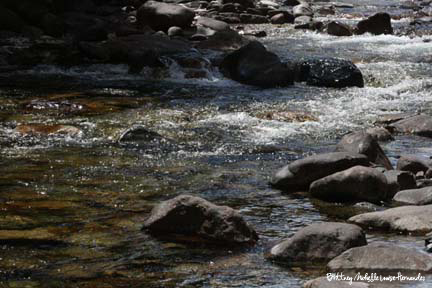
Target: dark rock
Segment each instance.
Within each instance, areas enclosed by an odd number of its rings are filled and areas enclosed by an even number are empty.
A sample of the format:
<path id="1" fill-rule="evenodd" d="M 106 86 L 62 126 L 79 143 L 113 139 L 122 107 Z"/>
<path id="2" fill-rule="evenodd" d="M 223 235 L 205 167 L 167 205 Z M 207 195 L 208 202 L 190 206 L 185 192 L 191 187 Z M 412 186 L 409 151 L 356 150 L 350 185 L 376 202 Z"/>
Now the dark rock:
<path id="1" fill-rule="evenodd" d="M 279 262 L 283 262 L 290 265 L 312 263 L 316 264 L 329 261 L 348 249 L 360 246 L 367 245 L 365 234 L 361 228 L 355 225 L 343 223 L 328 222 L 313 224 L 304 228 L 299 230 L 294 236 L 274 246 L 269 253 L 268 258 Z"/>
<path id="2" fill-rule="evenodd" d="M 391 25 L 391 18 L 389 14 L 388 13 L 384 13 L 380 12 L 382 13 L 377 13 L 367 19 L 363 20 L 360 21 L 357 25 L 356 33 L 359 34 L 367 33 L 368 32 L 375 35 L 384 34 L 391 34 L 393 33 L 393 29 Z"/>
<path id="3" fill-rule="evenodd" d="M 340 152 L 333 152 L 335 153 L 320 154 L 314 155 L 303 159 L 297 160 L 278 170 L 271 181 L 271 185 L 279 189 L 287 191 L 308 190 L 310 184 L 314 181 L 332 174 L 352 167 L 358 165 L 362 165 L 366 166 L 370 163 L 365 155 Z"/>
<path id="4" fill-rule="evenodd" d="M 76 12 L 63 15 L 63 19 L 65 24 L 65 29 L 71 34 L 79 41 L 103 41 L 107 39 L 108 29 L 107 24 L 102 20 L 97 18 L 92 15 L 81 13 L 74 13 Z"/>
<path id="5" fill-rule="evenodd" d="M 188 39 L 191 41 L 204 41 L 208 39 L 209 38 L 205 35 L 201 34 L 199 34 L 198 33 L 193 35 Z"/>
<path id="6" fill-rule="evenodd" d="M 363 131 L 358 131 L 360 132 L 355 132 L 345 135 L 337 145 L 336 147 L 336 151 L 363 154 L 367 156 L 370 162 L 380 165 L 390 170 L 393 169 L 392 165 L 377 141 L 369 134 Z"/>
<path id="7" fill-rule="evenodd" d="M 25 23 L 21 18 L 21 17 L 14 12 L 2 6 L 0 6 L 0 30 L 5 30 L 20 33 L 26 24 Z"/>
<path id="8" fill-rule="evenodd" d="M 306 81 L 308 85 L 327 87 L 333 87 L 338 88 L 355 86 L 359 87 L 363 87 L 364 85 L 363 77 L 361 72 L 351 61 L 335 58 L 312 58 L 301 61 L 297 64 L 299 72 L 299 81 Z"/>
<path id="9" fill-rule="evenodd" d="M 206 17 L 199 17 L 197 20 L 196 25 L 202 26 L 213 30 L 216 31 L 227 31 L 231 29 L 229 25 L 225 22 L 210 18 Z"/>
<path id="10" fill-rule="evenodd" d="M 139 143 L 143 142 L 146 143 L 156 141 L 164 141 L 164 137 L 157 133 L 149 130 L 144 127 L 140 126 L 136 126 L 128 129 L 121 134 L 118 141 L 121 143 L 131 142 L 135 143 Z"/>
<path id="11" fill-rule="evenodd" d="M 267 23 L 270 21 L 265 16 L 249 14 L 245 13 L 241 13 L 240 15 L 240 19 L 241 23 L 248 24 L 260 24 Z"/>
<path id="12" fill-rule="evenodd" d="M 237 50 L 227 55 L 223 60 L 220 66 L 221 71 L 225 76 L 241 83 L 263 87 L 287 86 L 293 84 L 292 71 L 288 69 L 285 65 L 281 63 L 279 57 L 275 54 L 266 50 L 266 49 L 260 42 L 253 41 Z"/>
<path id="13" fill-rule="evenodd" d="M 248 14 L 258 15 L 265 16 L 265 14 L 261 9 L 253 8 L 248 8 L 246 11 L 247 15 Z"/>
<path id="14" fill-rule="evenodd" d="M 208 49 L 224 51 L 231 51 L 235 49 L 238 49 L 248 43 L 248 40 L 240 35 L 238 32 L 230 29 L 225 31 L 217 31 L 213 34 L 209 36 L 208 40 L 203 41 L 196 45 L 196 48 L 201 49 Z"/>
<path id="15" fill-rule="evenodd" d="M 408 171 L 413 173 L 416 174 L 419 172 L 426 172 L 430 168 L 426 159 L 423 159 L 417 156 L 413 155 L 402 155 L 399 159 L 397 163 L 397 169 L 403 171 Z"/>
<path id="16" fill-rule="evenodd" d="M 389 129 L 393 132 L 401 133 L 414 134 L 427 137 L 432 137 L 432 117 L 427 115 L 417 115 L 411 117 L 405 118 L 389 125 Z"/>
<path id="17" fill-rule="evenodd" d="M 283 4 L 286 6 L 295 6 L 300 4 L 301 3 L 297 0 L 285 0 Z"/>
<path id="18" fill-rule="evenodd" d="M 352 36 L 352 32 L 350 27 L 348 25 L 341 23 L 337 21 L 332 21 L 326 25 L 326 28 L 325 28 L 328 34 L 336 36 Z"/>
<path id="19" fill-rule="evenodd" d="M 413 116 L 412 114 L 408 113 L 399 113 L 395 114 L 389 114 L 381 115 L 375 122 L 375 124 L 386 125 L 388 125 L 403 119 L 408 118 Z"/>
<path id="20" fill-rule="evenodd" d="M 432 257 L 426 254 L 413 249 L 396 246 L 393 244 L 388 244 L 374 243 L 369 245 L 360 247 L 356 247 L 346 251 L 329 262 L 327 266 L 328 270 L 333 272 L 340 271 L 360 271 L 372 273 L 384 273 L 387 275 L 391 273 L 397 274 L 399 272 L 403 274 L 425 272 L 432 272 Z"/>
<path id="21" fill-rule="evenodd" d="M 241 23 L 240 16 L 239 14 L 235 13 L 219 13 L 216 17 L 215 15 L 215 19 L 221 21 L 231 24 L 236 24 Z"/>
<path id="22" fill-rule="evenodd" d="M 294 17 L 305 16 L 313 16 L 314 13 L 313 12 L 312 8 L 306 3 L 302 3 L 293 7 L 293 13 Z"/>
<path id="23" fill-rule="evenodd" d="M 388 196 L 388 184 L 385 176 L 380 172 L 372 168 L 361 166 L 356 166 L 343 171 L 338 172 L 315 181 L 311 184 L 309 190 L 312 196 L 326 201 L 335 202 L 355 202 L 366 201 L 376 203 L 387 200 Z"/>
<path id="24" fill-rule="evenodd" d="M 138 10 L 137 14 L 137 18 L 138 24 L 142 26 L 147 25 L 151 27 L 152 29 L 166 31 L 173 26 L 177 26 L 182 28 L 186 28 L 190 27 L 195 16 L 195 13 L 191 10 L 180 5 L 166 3 L 153 1 L 146 1 Z"/>
<path id="25" fill-rule="evenodd" d="M 255 1 L 253 0 L 219 0 L 219 1 L 222 5 L 224 4 L 231 3 L 235 3 L 239 4 L 244 7 L 247 8 L 255 8 Z"/>
<path id="26" fill-rule="evenodd" d="M 303 288 L 367 288 L 371 287 L 369 284 L 360 282 L 353 282 L 347 281 L 331 280 L 329 281 L 327 277 L 320 277 L 315 279 L 307 281 L 304 285 Z"/>
<path id="27" fill-rule="evenodd" d="M 386 128 L 380 127 L 371 127 L 373 128 L 368 128 L 366 131 L 366 133 L 370 134 L 376 141 L 389 141 L 394 140 L 393 136 L 391 134 Z"/>
<path id="28" fill-rule="evenodd" d="M 243 219 L 238 212 L 231 208 L 226 206 L 218 206 L 207 201 L 201 198 L 187 195 L 181 195 L 172 199 L 165 201 L 154 207 L 149 217 L 144 224 L 143 229 L 146 229 L 152 233 L 157 235 L 172 234 L 178 234 L 191 237 L 197 237 L 221 243 L 234 244 L 244 244 L 255 243 L 258 238 L 256 232 Z"/>
<path id="29" fill-rule="evenodd" d="M 240 12 L 237 8 L 235 4 L 233 3 L 229 3 L 225 4 L 221 7 L 220 12 L 230 12 L 235 13 Z"/>
<path id="30" fill-rule="evenodd" d="M 392 170 L 388 170 L 384 172 L 384 174 L 387 178 L 387 182 L 389 186 L 389 190 L 388 192 L 390 197 L 395 194 L 399 191 L 401 190 L 412 189 L 416 188 L 416 181 L 415 176 L 413 173 L 406 171 Z"/>
<path id="31" fill-rule="evenodd" d="M 424 187 L 426 188 L 414 189 L 404 190 L 399 192 L 394 196 L 393 200 L 396 202 L 401 203 L 407 205 L 425 205 L 432 204 L 432 187 Z"/>
<path id="32" fill-rule="evenodd" d="M 407 233 L 420 234 L 425 234 L 432 231 L 432 205 L 425 205 L 423 206 L 405 206 L 387 209 L 386 211 L 373 212 L 357 215 L 350 218 L 349 221 L 360 226 L 372 228 L 380 230 L 384 230 Z"/>
<path id="33" fill-rule="evenodd" d="M 273 24 L 279 24 L 292 23 L 294 22 L 294 18 L 291 14 L 287 13 L 280 13 L 275 15 L 270 18 L 270 22 Z"/>
<path id="34" fill-rule="evenodd" d="M 182 28 L 175 26 L 168 28 L 167 35 L 170 37 L 174 37 L 183 36 L 184 32 Z"/>

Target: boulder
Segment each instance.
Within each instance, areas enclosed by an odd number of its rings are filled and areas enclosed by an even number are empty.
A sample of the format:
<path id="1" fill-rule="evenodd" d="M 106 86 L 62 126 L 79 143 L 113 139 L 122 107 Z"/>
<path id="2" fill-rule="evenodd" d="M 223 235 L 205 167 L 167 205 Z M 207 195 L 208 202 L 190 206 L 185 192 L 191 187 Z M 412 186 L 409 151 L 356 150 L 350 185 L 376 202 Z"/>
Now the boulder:
<path id="1" fill-rule="evenodd" d="M 331 21 L 325 26 L 325 30 L 326 30 L 328 34 L 336 36 L 352 36 L 353 32 L 352 34 L 351 28 L 348 25 L 341 23 L 337 21 Z"/>
<path id="2" fill-rule="evenodd" d="M 361 20 L 357 25 L 356 33 L 359 34 L 370 33 L 375 35 L 384 34 L 391 34 L 393 33 L 393 29 L 391 23 L 391 18 L 389 14 L 387 13 L 380 12 L 375 14 L 364 20 Z"/>
<path id="3" fill-rule="evenodd" d="M 391 134 L 386 128 L 380 127 L 372 127 L 367 129 L 366 128 L 366 133 L 370 134 L 376 141 L 389 141 L 394 140 L 393 136 Z"/>
<path id="4" fill-rule="evenodd" d="M 261 24 L 268 23 L 269 21 L 267 17 L 265 16 L 251 14 L 245 13 L 241 13 L 240 15 L 240 19 L 241 23 L 248 24 Z"/>
<path id="5" fill-rule="evenodd" d="M 393 132 L 399 133 L 414 134 L 421 136 L 428 137 L 432 137 L 432 117 L 427 115 L 418 115 L 406 118 L 405 118 L 390 124 L 389 128 Z"/>
<path id="6" fill-rule="evenodd" d="M 397 163 L 397 169 L 403 171 L 408 171 L 417 174 L 418 172 L 422 172 L 426 173 L 429 169 L 429 165 L 428 164 L 427 159 L 423 159 L 417 156 L 413 155 L 402 155 L 399 159 Z"/>
<path id="7" fill-rule="evenodd" d="M 234 3 L 239 4 L 245 8 L 254 8 L 255 6 L 255 1 L 253 0 L 217 0 L 223 5 L 229 3 Z"/>
<path id="8" fill-rule="evenodd" d="M 290 265 L 310 263 L 319 263 L 326 262 L 332 259 L 348 249 L 360 246 L 367 245 L 365 234 L 361 228 L 355 225 L 343 223 L 331 222 L 325 222 L 311 225 L 299 230 L 295 235 L 271 248 L 268 258 L 275 261 L 285 263 Z"/>
<path id="9" fill-rule="evenodd" d="M 218 31 L 226 31 L 231 29 L 229 25 L 225 22 L 210 18 L 206 17 L 199 17 L 196 22 L 196 25 L 211 29 L 211 30 Z"/>
<path id="10" fill-rule="evenodd" d="M 370 285 L 366 283 L 358 282 L 342 281 L 335 279 L 324 277 L 320 277 L 315 279 L 307 281 L 303 286 L 303 288 L 367 288 L 371 287 Z"/>
<path id="11" fill-rule="evenodd" d="M 293 7 L 293 13 L 294 17 L 305 16 L 313 16 L 314 13 L 313 12 L 312 8 L 306 3 L 304 2 L 300 4 Z"/>
<path id="12" fill-rule="evenodd" d="M 256 242 L 258 238 L 257 234 L 254 229 L 250 227 L 236 210 L 226 206 L 218 206 L 198 197 L 187 195 L 181 195 L 163 202 L 153 208 L 149 217 L 145 222 L 143 228 L 155 235 L 168 235 L 177 234 L 189 237 L 195 237 L 213 242 L 231 244 L 251 244 Z"/>
<path id="13" fill-rule="evenodd" d="M 384 176 L 386 177 L 389 189 L 388 194 L 389 192 L 389 197 L 393 197 L 391 196 L 394 195 L 399 191 L 408 189 L 412 189 L 416 188 L 417 185 L 415 175 L 412 173 L 407 171 L 393 170 L 388 170 L 384 172 Z"/>
<path id="14" fill-rule="evenodd" d="M 346 272 L 351 271 L 355 272 L 359 271 L 371 273 L 384 273 L 387 275 L 399 272 L 403 274 L 424 272 L 425 273 L 432 272 L 432 257 L 425 253 L 413 249 L 397 246 L 390 244 L 373 243 L 366 246 L 352 248 L 346 251 L 329 262 L 327 266 L 328 270 L 333 272 L 342 271 Z"/>
<path id="15" fill-rule="evenodd" d="M 139 25 L 143 26 L 147 25 L 153 29 L 157 31 L 161 30 L 166 31 L 173 26 L 177 26 L 182 28 L 186 28 L 190 27 L 192 23 L 195 16 L 195 12 L 191 10 L 180 5 L 153 1 L 147 1 L 138 9 L 137 14 L 137 21 Z"/>
<path id="16" fill-rule="evenodd" d="M 388 196 L 388 184 L 385 176 L 380 172 L 373 168 L 361 166 L 356 166 L 343 171 L 338 172 L 315 181 L 311 184 L 309 190 L 312 196 L 326 201 L 335 202 L 359 202 L 364 201 L 376 203 L 387 200 Z"/>
<path id="17" fill-rule="evenodd" d="M 182 28 L 175 26 L 173 26 L 168 29 L 167 34 L 170 37 L 177 37 L 181 36 L 180 37 L 184 35 L 184 32 Z"/>
<path id="18" fill-rule="evenodd" d="M 399 192 L 393 197 L 393 201 L 394 201 L 408 205 L 425 205 L 432 204 L 432 187 L 423 187 L 425 188 L 403 190 Z"/>
<path id="19" fill-rule="evenodd" d="M 349 219 L 350 222 L 365 227 L 369 227 L 380 230 L 386 230 L 398 232 L 420 234 L 425 234 L 432 231 L 432 205 L 426 205 L 424 206 L 405 206 L 392 208 L 382 211 L 366 213 L 354 216 Z"/>
<path id="20" fill-rule="evenodd" d="M 282 63 L 277 55 L 271 52 L 267 51 L 265 47 L 260 43 L 256 41 L 253 41 L 237 50 L 227 55 L 222 61 L 220 68 L 221 71 L 225 77 L 232 79 L 241 83 L 263 87 L 285 86 L 293 84 L 293 75 L 291 70 Z"/>
<path id="21" fill-rule="evenodd" d="M 301 1 L 297 0 L 285 0 L 283 3 L 283 5 L 288 6 L 294 6 L 299 5 Z"/>
<path id="22" fill-rule="evenodd" d="M 289 164 L 278 170 L 271 181 L 271 185 L 279 189 L 287 191 L 305 190 L 309 189 L 309 185 L 316 180 L 357 165 L 362 165 L 366 166 L 370 163 L 365 155 L 342 152 L 335 152 L 333 153 L 319 154 L 307 157 L 307 158 L 297 160 Z"/>
<path id="23" fill-rule="evenodd" d="M 364 131 L 358 131 L 360 132 L 355 132 L 345 135 L 337 145 L 336 147 L 336 151 L 363 154 L 367 156 L 370 162 L 380 165 L 390 170 L 393 169 L 390 161 L 387 157 L 382 149 L 379 144 L 371 135 Z"/>
<path id="24" fill-rule="evenodd" d="M 361 72 L 351 61 L 335 58 L 309 58 L 298 62 L 297 65 L 298 69 L 299 81 L 306 81 L 308 85 L 327 87 L 333 87 L 338 88 L 355 86 L 360 87 L 364 87 L 364 80 Z"/>
<path id="25" fill-rule="evenodd" d="M 273 24 L 278 24 L 293 23 L 294 21 L 294 19 L 292 15 L 284 13 L 280 13 L 275 15 L 270 18 L 270 22 Z"/>

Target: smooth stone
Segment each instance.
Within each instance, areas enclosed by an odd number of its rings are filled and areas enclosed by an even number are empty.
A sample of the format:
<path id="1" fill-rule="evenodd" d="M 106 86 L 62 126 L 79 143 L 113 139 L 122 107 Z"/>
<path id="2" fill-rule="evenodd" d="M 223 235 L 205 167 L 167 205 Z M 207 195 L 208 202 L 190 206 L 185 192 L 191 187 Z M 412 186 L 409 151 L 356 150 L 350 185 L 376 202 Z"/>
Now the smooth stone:
<path id="1" fill-rule="evenodd" d="M 394 138 L 391 134 L 386 128 L 382 127 L 373 127 L 366 129 L 366 133 L 370 134 L 375 140 L 380 141 L 390 141 L 394 140 Z"/>
<path id="2" fill-rule="evenodd" d="M 218 206 L 199 197 L 187 195 L 181 195 L 163 202 L 155 206 L 151 212 L 149 217 L 145 222 L 143 228 L 144 229 L 155 235 L 164 235 L 179 234 L 188 237 L 196 237 L 213 242 L 231 244 L 254 244 L 258 239 L 257 234 L 253 228 L 248 225 L 237 211 L 227 206 Z"/>
<path id="3" fill-rule="evenodd" d="M 422 272 L 427 273 L 432 272 L 432 257 L 425 253 L 413 249 L 397 246 L 393 244 L 388 244 L 375 243 L 365 246 L 352 248 L 346 251 L 329 262 L 327 266 L 328 270 L 333 272 L 340 271 L 360 271 L 372 273 L 386 273 L 391 274 L 400 272 L 401 273 L 417 273 Z"/>
<path id="4" fill-rule="evenodd" d="M 425 188 L 415 189 L 403 190 L 398 192 L 393 198 L 393 201 L 407 205 L 425 205 L 432 204 L 432 187 L 423 187 Z"/>
<path id="5" fill-rule="evenodd" d="M 325 222 L 321 223 L 313 224 L 299 230 L 295 235 L 271 248 L 268 258 L 275 261 L 285 263 L 290 265 L 319 263 L 326 262 L 339 255 L 348 249 L 360 246 L 367 245 L 365 234 L 362 229 L 358 226 L 350 224 L 333 222 Z"/>
<path id="6" fill-rule="evenodd" d="M 384 211 L 365 213 L 351 217 L 348 221 L 363 227 L 369 227 L 374 229 L 417 234 L 425 234 L 432 231 L 432 205 L 427 205 L 423 206 L 405 206 L 388 209 Z"/>
<path id="7" fill-rule="evenodd" d="M 312 196 L 325 201 L 338 202 L 359 202 L 364 201 L 376 203 L 387 200 L 388 196 L 388 185 L 386 177 L 380 172 L 373 168 L 361 166 L 355 166 L 344 171 L 338 172 L 315 181 L 310 186 L 309 192 L 310 192 Z"/>
<path id="8" fill-rule="evenodd" d="M 283 167 L 276 172 L 271 181 L 272 186 L 285 191 L 308 190 L 310 184 L 316 180 L 357 165 L 369 166 L 369 162 L 366 156 L 361 154 L 354 154 L 343 152 L 334 152 L 330 153 L 313 155 L 302 159 L 297 160 Z"/>
<path id="9" fill-rule="evenodd" d="M 402 119 L 389 125 L 389 128 L 392 129 L 392 132 L 400 133 L 413 134 L 426 137 L 432 137 L 432 117 L 427 115 L 418 115 Z"/>

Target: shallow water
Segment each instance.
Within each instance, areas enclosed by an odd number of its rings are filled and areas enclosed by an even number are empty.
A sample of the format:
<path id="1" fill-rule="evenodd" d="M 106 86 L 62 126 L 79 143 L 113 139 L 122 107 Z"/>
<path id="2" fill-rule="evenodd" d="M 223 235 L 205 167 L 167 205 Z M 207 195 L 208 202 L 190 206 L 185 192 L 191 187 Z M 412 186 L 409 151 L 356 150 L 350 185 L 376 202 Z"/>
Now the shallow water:
<path id="1" fill-rule="evenodd" d="M 245 86 L 223 78 L 214 70 L 208 80 L 184 80 L 178 70 L 172 69 L 169 81 L 143 81 L 140 76 L 128 76 L 125 66 L 102 66 L 82 67 L 69 70 L 43 66 L 35 68 L 23 77 L 35 77 L 38 88 L 0 88 L 0 163 L 0 287 L 297 287 L 305 281 L 325 274 L 324 267 L 309 269 L 281 267 L 265 260 L 263 254 L 274 243 L 292 235 L 300 228 L 319 221 L 344 220 L 359 211 L 354 208 L 328 204 L 313 200 L 302 194 L 286 195 L 269 187 L 268 181 L 274 171 L 289 161 L 314 153 L 331 151 L 341 136 L 347 132 L 372 126 L 380 115 L 404 112 L 431 113 L 432 93 L 432 73 L 430 36 L 410 38 L 403 36 L 359 36 L 338 38 L 312 32 L 296 31 L 288 27 L 267 27 L 270 37 L 263 39 L 267 47 L 285 59 L 304 55 L 335 56 L 353 60 L 364 73 L 366 88 L 336 89 L 309 87 L 299 83 L 292 87 L 264 90 Z M 179 244 L 156 240 L 140 231 L 143 221 L 154 204 L 182 193 L 198 195 L 216 203 L 235 207 L 258 231 L 261 240 L 255 247 L 235 250 L 219 247 Z M 175 144 L 161 147 L 139 147 L 118 144 L 117 139 L 125 129 L 138 124 L 158 133 Z M 430 156 L 430 140 L 422 137 L 398 136 L 395 141 L 381 144 L 394 165 L 402 152 Z M 20 124 L 69 125 L 79 129 L 79 133 L 52 135 L 22 135 L 16 131 Z M 422 250 L 424 245 L 422 237 L 367 232 L 369 242 L 387 242 Z M 428 278 L 427 282 L 411 284 L 406 287 L 430 287 L 432 279 Z M 300 118 L 285 117 L 287 111 L 300 113 Z M 366 13 L 371 1 L 362 1 L 362 11 Z"/>

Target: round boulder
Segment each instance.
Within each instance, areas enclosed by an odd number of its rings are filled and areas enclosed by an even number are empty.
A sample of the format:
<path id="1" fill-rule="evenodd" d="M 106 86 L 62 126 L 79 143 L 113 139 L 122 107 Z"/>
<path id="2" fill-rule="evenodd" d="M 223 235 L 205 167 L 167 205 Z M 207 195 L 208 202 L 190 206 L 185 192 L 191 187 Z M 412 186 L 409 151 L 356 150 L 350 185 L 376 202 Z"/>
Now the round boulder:
<path id="1" fill-rule="evenodd" d="M 399 192 L 393 197 L 393 201 L 400 203 L 402 203 L 408 205 L 425 205 L 432 204 L 432 187 L 423 187 L 425 188 L 416 189 L 412 189 L 404 190 Z"/>

